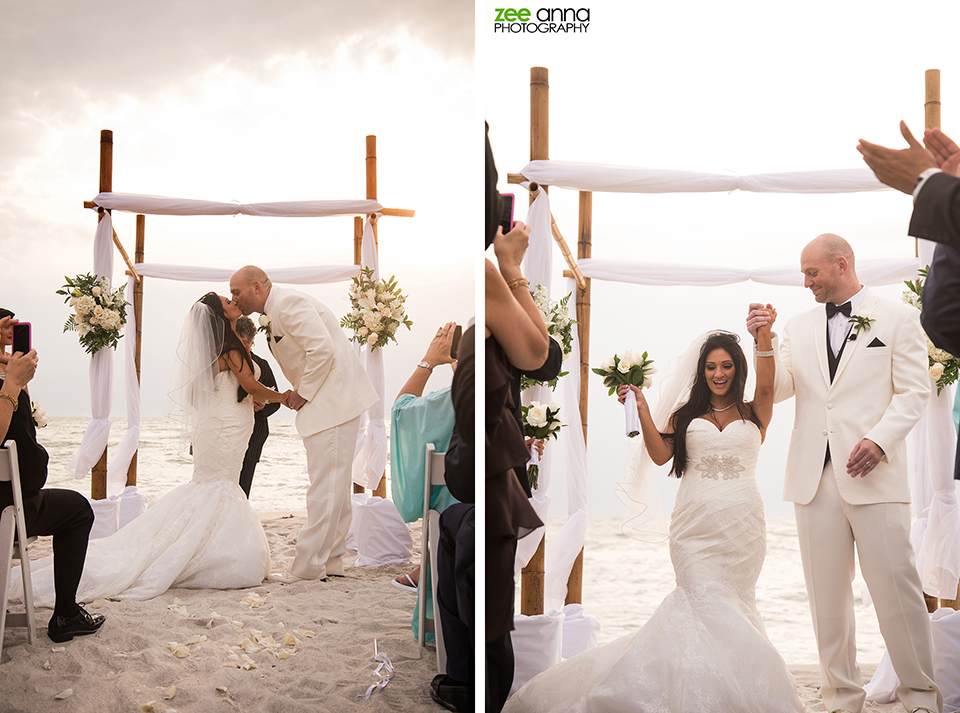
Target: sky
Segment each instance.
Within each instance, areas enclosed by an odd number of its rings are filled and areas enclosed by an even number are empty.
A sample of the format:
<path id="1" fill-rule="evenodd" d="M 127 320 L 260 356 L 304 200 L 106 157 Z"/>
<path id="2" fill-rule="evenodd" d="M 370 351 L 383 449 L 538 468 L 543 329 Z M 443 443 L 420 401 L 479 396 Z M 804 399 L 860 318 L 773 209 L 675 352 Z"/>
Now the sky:
<path id="1" fill-rule="evenodd" d="M 390 403 L 419 360 L 438 326 L 450 320 L 465 324 L 475 314 L 476 249 L 462 225 L 479 220 L 480 207 L 459 198 L 480 192 L 479 120 L 475 101 L 473 5 L 465 2 L 364 0 L 336 7 L 310 0 L 281 0 L 268 6 L 248 0 L 150 3 L 118 1 L 22 3 L 0 0 L 0 156 L 0 243 L 5 263 L 1 303 L 30 323 L 41 363 L 30 390 L 51 416 L 89 416 L 88 359 L 73 333 L 61 333 L 69 311 L 56 291 L 68 276 L 91 271 L 96 214 L 81 205 L 97 195 L 100 130 L 114 131 L 114 191 L 237 202 L 365 198 L 365 135 L 377 135 L 378 199 L 385 207 L 415 209 L 415 218 L 384 217 L 378 225 L 382 276 L 396 275 L 414 324 L 385 355 L 386 400 Z M 146 217 L 145 261 L 232 269 L 251 263 L 267 268 L 353 263 L 353 218 Z M 164 416 L 173 355 L 189 305 L 210 289 L 228 295 L 227 283 L 183 283 L 148 278 L 145 284 L 142 365 L 143 417 Z M 300 287 L 340 313 L 347 312 L 346 282 L 330 286 Z M 135 216 L 115 212 L 114 227 L 131 258 L 135 241 Z M 112 416 L 125 416 L 122 360 L 116 357 Z M 448 385 L 450 369 L 439 369 L 428 387 Z M 125 282 L 123 258 L 117 252 L 113 283 Z M 268 356 L 260 336 L 253 351 Z"/>
<path id="2" fill-rule="evenodd" d="M 503 191 L 517 194 L 517 219 L 525 217 L 525 189 L 505 183 L 507 172 L 518 173 L 529 160 L 529 68 L 547 67 L 550 86 L 550 155 L 551 159 L 710 172 L 753 173 L 866 167 L 855 147 L 859 138 L 900 148 L 899 121 L 904 118 L 918 135 L 924 127 L 924 70 L 941 69 L 942 129 L 960 137 L 960 64 L 953 43 L 941 42 L 936 28 L 960 28 L 960 6 L 950 1 L 925 2 L 908 13 L 888 5 L 814 1 L 799 6 L 746 0 L 730 3 L 625 3 L 596 0 L 575 6 L 591 11 L 586 34 L 507 34 L 493 32 L 497 3 L 487 1 L 478 14 L 478 82 Z M 774 287 L 749 282 L 717 288 L 650 287 L 593 281 L 590 362 L 593 367 L 622 349 L 647 350 L 664 376 L 671 362 L 696 336 L 712 328 L 730 329 L 748 340 L 744 322 L 748 302 L 773 302 L 783 320 L 816 304 L 802 285 L 798 264 L 801 248 L 818 234 L 831 231 L 849 239 L 859 259 L 913 257 L 914 241 L 906 236 L 912 199 L 894 191 L 843 195 L 701 194 L 593 194 L 593 258 L 755 268 L 797 265 L 797 287 Z M 588 447 L 590 515 L 621 514 L 614 490 L 631 452 L 623 431 L 623 410 L 591 374 Z M 758 477 L 768 515 L 792 515 L 792 506 L 781 501 L 783 463 L 793 423 L 793 400 L 777 406 L 760 458 Z M 577 193 L 555 188 L 550 191 L 553 214 L 571 249 L 576 253 Z M 566 514 L 565 480 L 559 467 L 550 490 L 553 517 Z M 560 251 L 554 251 L 553 297 L 565 295 Z M 667 512 L 678 481 L 657 478 Z M 901 286 L 878 289 L 883 296 L 899 300 Z M 525 2 L 522 6 L 535 15 L 540 5 Z"/>

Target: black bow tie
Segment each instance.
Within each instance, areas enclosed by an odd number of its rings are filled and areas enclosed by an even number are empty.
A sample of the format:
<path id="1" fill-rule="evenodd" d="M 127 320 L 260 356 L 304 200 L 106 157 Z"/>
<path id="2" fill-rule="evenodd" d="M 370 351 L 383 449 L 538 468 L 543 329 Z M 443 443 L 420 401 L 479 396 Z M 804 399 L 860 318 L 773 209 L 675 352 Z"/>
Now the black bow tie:
<path id="1" fill-rule="evenodd" d="M 849 301 L 839 305 L 839 306 L 833 303 L 826 303 L 826 312 L 828 320 L 838 313 L 842 313 L 845 317 L 850 317 L 852 312 L 851 305 Z"/>

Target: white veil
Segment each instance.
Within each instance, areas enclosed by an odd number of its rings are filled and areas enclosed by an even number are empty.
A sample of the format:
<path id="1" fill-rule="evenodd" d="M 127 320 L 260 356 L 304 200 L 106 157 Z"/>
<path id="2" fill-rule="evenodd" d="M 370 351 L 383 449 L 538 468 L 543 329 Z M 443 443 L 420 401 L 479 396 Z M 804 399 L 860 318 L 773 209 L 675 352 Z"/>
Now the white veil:
<path id="1" fill-rule="evenodd" d="M 214 378 L 218 372 L 217 362 L 221 351 L 224 332 L 224 322 L 216 316 L 211 308 L 202 302 L 197 302 L 191 308 L 186 318 L 176 352 L 176 358 L 169 391 L 171 402 L 168 415 L 182 422 L 180 444 L 182 450 L 192 447 L 193 458 L 203 455 L 211 446 L 219 433 L 221 425 L 217 407 L 221 398 L 217 395 Z"/>
<path id="2" fill-rule="evenodd" d="M 617 485 L 617 495 L 625 505 L 626 511 L 622 530 L 631 537 L 646 542 L 663 542 L 667 537 L 660 499 L 655 480 L 648 477 L 651 464 L 651 460 L 644 444 L 635 443 L 622 480 Z M 670 373 L 661 381 L 657 402 L 651 406 L 651 415 L 658 430 L 663 432 L 672 414 L 687 401 L 695 379 L 700 352 L 707 338 L 718 330 L 712 330 L 701 335 L 690 344 L 683 354 L 672 363 Z"/>

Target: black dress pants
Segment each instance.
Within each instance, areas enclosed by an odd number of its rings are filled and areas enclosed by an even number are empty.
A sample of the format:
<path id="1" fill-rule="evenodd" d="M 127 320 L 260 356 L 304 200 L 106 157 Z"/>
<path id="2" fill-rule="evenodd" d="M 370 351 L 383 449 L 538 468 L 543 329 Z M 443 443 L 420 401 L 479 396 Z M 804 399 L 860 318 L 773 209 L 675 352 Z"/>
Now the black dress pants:
<path id="1" fill-rule="evenodd" d="M 440 621 L 447 658 L 446 663 L 446 675 L 457 683 L 467 685 L 472 691 L 474 684 L 474 661 L 475 543 L 474 504 L 458 503 L 448 507 L 440 516 L 440 531 L 437 567 L 438 573 L 436 607 Z"/>
<path id="2" fill-rule="evenodd" d="M 87 499 L 79 492 L 62 489 L 42 489 L 37 496 L 29 498 L 24 504 L 25 523 L 28 536 L 41 535 L 53 535 L 54 586 L 56 598 L 54 615 L 72 617 L 78 613 L 76 594 L 82 572 L 90 534 L 94 521 L 94 513 Z"/>

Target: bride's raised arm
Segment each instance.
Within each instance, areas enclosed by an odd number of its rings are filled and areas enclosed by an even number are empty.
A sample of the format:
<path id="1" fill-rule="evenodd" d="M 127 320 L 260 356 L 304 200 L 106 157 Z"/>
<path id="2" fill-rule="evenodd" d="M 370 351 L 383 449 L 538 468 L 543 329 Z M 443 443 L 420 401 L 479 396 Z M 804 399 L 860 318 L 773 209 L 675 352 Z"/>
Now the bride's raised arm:
<path id="1" fill-rule="evenodd" d="M 666 434 L 661 434 L 655 424 L 648 405 L 642 392 L 637 386 L 622 384 L 618 390 L 618 396 L 620 403 L 624 403 L 627 389 L 633 390 L 635 394 L 638 413 L 644 445 L 651 460 L 657 465 L 662 465 L 669 461 L 674 455 L 674 443 L 672 438 L 664 438 L 664 435 L 670 436 L 673 431 L 673 417 L 672 415 L 666 428 Z"/>
<path id="2" fill-rule="evenodd" d="M 227 365 L 236 376 L 240 384 L 247 393 L 253 396 L 254 400 L 269 403 L 282 403 L 284 395 L 263 385 L 258 381 L 242 356 L 237 351 L 230 351 L 224 355 Z"/>
<path id="3" fill-rule="evenodd" d="M 770 315 L 770 320 L 757 330 L 756 355 L 756 388 L 752 406 L 754 413 L 760 421 L 761 429 L 764 433 L 772 417 L 774 398 L 775 362 L 771 330 L 776 318 L 776 311 L 771 304 L 767 304 L 766 309 Z"/>

